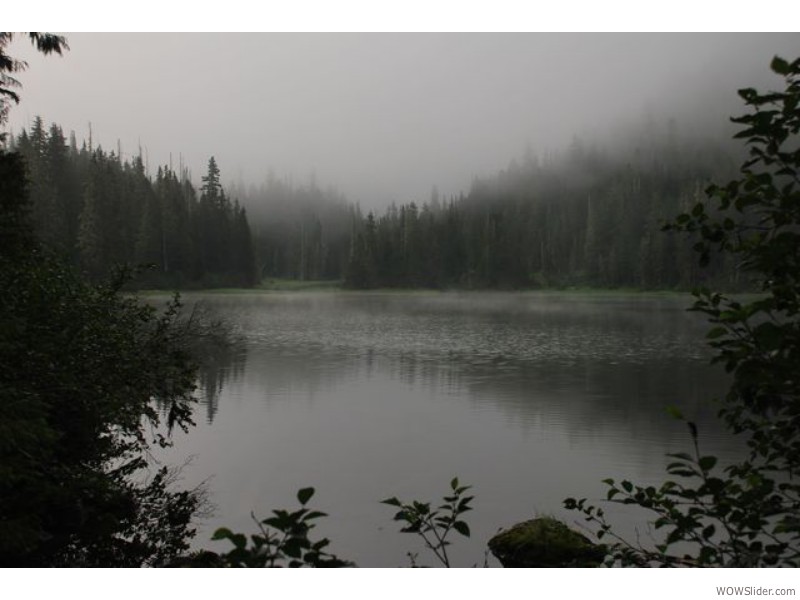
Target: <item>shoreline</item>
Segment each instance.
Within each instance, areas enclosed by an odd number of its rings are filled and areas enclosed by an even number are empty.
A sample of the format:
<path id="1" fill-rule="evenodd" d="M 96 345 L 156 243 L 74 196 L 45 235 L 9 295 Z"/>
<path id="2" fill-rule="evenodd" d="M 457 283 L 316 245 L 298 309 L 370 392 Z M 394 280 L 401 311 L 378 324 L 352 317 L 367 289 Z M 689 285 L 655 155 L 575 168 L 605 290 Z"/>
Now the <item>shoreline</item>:
<path id="1" fill-rule="evenodd" d="M 181 295 L 208 294 L 215 295 L 259 295 L 301 293 L 315 294 L 370 295 L 408 295 L 481 294 L 530 294 L 553 295 L 598 296 L 691 297 L 691 290 L 654 290 L 630 288 L 612 288 L 566 287 L 505 289 L 497 288 L 459 288 L 455 287 L 439 289 L 409 287 L 405 288 L 394 287 L 386 288 L 356 289 L 342 287 L 339 282 L 323 282 L 295 282 L 300 285 L 263 285 L 251 288 L 212 288 L 180 289 L 149 289 L 135 290 L 131 292 L 143 296 L 152 296 L 171 295 L 177 293 Z"/>

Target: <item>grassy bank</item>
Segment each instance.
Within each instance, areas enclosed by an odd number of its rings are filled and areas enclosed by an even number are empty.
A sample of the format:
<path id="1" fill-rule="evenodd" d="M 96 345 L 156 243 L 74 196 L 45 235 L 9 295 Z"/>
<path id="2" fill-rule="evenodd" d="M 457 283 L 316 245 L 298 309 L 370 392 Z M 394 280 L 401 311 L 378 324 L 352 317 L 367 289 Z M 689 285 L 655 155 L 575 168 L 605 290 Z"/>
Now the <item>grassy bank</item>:
<path id="1" fill-rule="evenodd" d="M 257 286 L 250 288 L 194 288 L 177 290 L 184 294 L 198 293 L 211 294 L 248 294 L 268 292 L 294 292 L 317 291 L 342 291 L 341 280 L 308 280 L 304 281 L 287 279 L 265 279 Z M 137 290 L 140 295 L 160 295 L 174 293 L 175 290 L 167 289 L 150 289 L 146 290 Z"/>
<path id="2" fill-rule="evenodd" d="M 454 287 L 439 289 L 407 287 L 409 288 L 393 287 L 362 289 L 343 288 L 341 280 L 301 280 L 270 278 L 262 281 L 259 285 L 252 288 L 204 288 L 180 290 L 181 293 L 226 294 L 253 294 L 275 292 L 312 292 L 374 294 L 435 294 L 452 292 L 463 293 L 517 293 L 564 294 L 586 296 L 622 296 L 639 295 L 645 297 L 672 297 L 689 296 L 690 289 L 669 289 L 661 290 L 630 287 L 607 288 L 582 286 L 562 286 L 511 289 L 507 288 L 464 288 Z M 153 289 L 151 290 L 138 290 L 141 295 L 159 295 L 174 293 L 171 289 Z M 753 295 L 753 292 L 730 292 L 736 296 Z"/>
<path id="3" fill-rule="evenodd" d="M 274 291 L 318 291 L 322 290 L 327 291 L 342 289 L 342 280 L 299 280 L 270 278 L 262 281 L 255 289 L 259 290 Z"/>
<path id="4" fill-rule="evenodd" d="M 162 289 L 136 290 L 137 294 L 143 296 L 156 296 L 171 295 L 178 291 L 182 295 L 202 294 L 207 295 L 247 295 L 293 293 L 311 293 L 367 295 L 427 295 L 434 296 L 442 294 L 526 294 L 606 297 L 625 296 L 658 297 L 689 297 L 689 291 L 659 290 L 570 288 L 524 289 L 511 290 L 507 289 L 467 289 L 457 288 L 439 289 L 417 288 L 377 288 L 364 290 L 343 288 L 337 285 L 313 285 L 313 282 L 305 282 L 309 285 L 286 286 L 280 285 L 264 285 L 251 288 L 219 288 L 174 290 Z"/>

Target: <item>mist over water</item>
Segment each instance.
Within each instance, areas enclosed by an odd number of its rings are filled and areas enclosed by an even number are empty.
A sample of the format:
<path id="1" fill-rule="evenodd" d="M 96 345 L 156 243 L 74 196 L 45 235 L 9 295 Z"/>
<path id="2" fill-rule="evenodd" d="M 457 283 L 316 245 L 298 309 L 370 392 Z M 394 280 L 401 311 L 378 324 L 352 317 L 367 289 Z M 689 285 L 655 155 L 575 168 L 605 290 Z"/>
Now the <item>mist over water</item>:
<path id="1" fill-rule="evenodd" d="M 781 83 L 767 68 L 774 54 L 796 57 L 800 48 L 796 34 L 677 35 L 541 34 L 68 34 L 71 52 L 45 60 L 26 47 L 11 52 L 31 65 L 21 76 L 23 104 L 13 110 L 8 142 L 13 208 L 28 207 L 31 221 L 18 229 L 42 246 L 25 246 L 32 270 L 45 254 L 88 282 L 101 281 L 120 265 L 147 265 L 129 288 L 224 290 L 186 293 L 187 304 L 201 303 L 237 335 L 230 347 L 208 349 L 199 372 L 197 427 L 176 434 L 175 448 L 154 450 L 164 465 L 182 465 L 180 487 L 204 486 L 215 508 L 193 541 L 197 548 L 226 549 L 209 541 L 216 527 L 253 532 L 252 516 L 294 506 L 297 489 L 315 486 L 314 507 L 329 513 L 317 531 L 333 540 L 332 551 L 362 566 L 405 566 L 410 552 L 420 552 L 417 564 L 433 565 L 414 537 L 400 534 L 382 497 L 438 501 L 454 475 L 473 488 L 476 509 L 467 516 L 473 536 L 456 542 L 452 562 L 464 566 L 483 563 L 487 540 L 499 529 L 538 515 L 551 515 L 580 529 L 581 516 L 562 509 L 565 497 L 605 498 L 607 477 L 656 485 L 664 481 L 668 452 L 692 451 L 686 425 L 667 415 L 673 405 L 699 427 L 702 454 L 719 456 L 722 466 L 741 454 L 743 445 L 722 427 L 715 402 L 731 382 L 711 361 L 703 319 L 685 310 L 690 300 L 670 293 L 631 294 L 596 290 L 682 290 L 700 286 L 746 293 L 759 283 L 727 245 L 700 267 L 690 241 L 668 224 L 683 212 L 700 212 L 709 183 L 731 179 L 746 148 L 732 145 L 729 117 L 744 110 L 734 91 L 746 85 L 766 90 Z M 622 535 L 650 534 L 641 513 L 613 506 L 606 513 Z M 27 320 L 9 314 L 10 332 Z M 87 358 L 103 350 L 89 339 Z M 130 390 L 123 381 L 102 389 Z"/>
<path id="2" fill-rule="evenodd" d="M 737 447 L 720 428 L 711 399 L 725 388 L 725 376 L 708 367 L 708 354 L 702 343 L 703 322 L 685 311 L 684 297 L 531 293 L 444 294 L 314 293 L 304 294 L 188 295 L 188 301 L 201 300 L 234 323 L 244 336 L 246 348 L 223 369 L 223 384 L 198 412 L 207 419 L 176 443 L 176 453 L 195 458 L 185 475 L 191 483 L 207 480 L 218 513 L 202 528 L 196 543 L 205 548 L 213 528 L 223 525 L 246 532 L 251 528 L 249 513 L 294 506 L 294 492 L 302 486 L 315 485 L 317 505 L 332 516 L 320 524 L 320 533 L 331 537 L 336 552 L 364 566 L 407 566 L 406 551 L 418 551 L 414 538 L 397 533 L 390 510 L 377 502 L 385 496 L 437 500 L 453 475 L 474 486 L 476 510 L 468 516 L 473 536 L 454 544 L 457 565 L 482 564 L 486 541 L 496 530 L 538 514 L 552 514 L 574 524 L 580 517 L 561 508 L 566 496 L 604 498 L 603 478 L 631 478 L 643 484 L 662 481 L 667 453 L 690 448 L 685 426 L 667 416 L 665 406 L 674 405 L 699 423 L 704 452 L 731 458 Z M 610 510 L 625 532 L 641 526 L 632 511 Z"/>

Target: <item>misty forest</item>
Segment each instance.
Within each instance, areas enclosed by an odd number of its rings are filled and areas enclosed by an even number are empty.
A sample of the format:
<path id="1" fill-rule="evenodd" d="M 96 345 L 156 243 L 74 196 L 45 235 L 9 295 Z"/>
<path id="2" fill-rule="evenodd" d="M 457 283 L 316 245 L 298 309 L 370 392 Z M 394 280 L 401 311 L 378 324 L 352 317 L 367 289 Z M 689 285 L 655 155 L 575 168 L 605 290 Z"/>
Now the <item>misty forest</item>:
<path id="1" fill-rule="evenodd" d="M 112 40 L 121 53 L 135 37 L 3 32 L 0 36 L 0 286 L 0 566 L 113 566 L 117 567 L 564 566 L 800 566 L 800 388 L 800 65 L 795 38 L 765 35 L 735 38 L 762 51 L 757 70 L 744 70 L 723 94 L 740 100 L 731 113 L 699 105 L 675 111 L 655 107 L 590 134 L 575 124 L 542 147 L 529 140 L 514 157 L 485 145 L 494 159 L 480 172 L 442 170 L 442 184 L 396 160 L 394 186 L 381 199 L 315 175 L 296 178 L 263 166 L 246 178 L 231 157 L 260 160 L 232 116 L 183 155 L 187 143 L 177 134 L 163 154 L 93 129 L 78 135 L 66 93 L 35 104 L 45 74 L 76 69 L 81 46 Z M 362 43 L 387 54 L 402 37 L 182 36 L 187 44 L 212 43 L 329 44 L 343 54 Z M 362 156 L 335 136 L 330 161 L 365 160 L 354 172 L 370 172 L 373 155 L 392 163 L 391 140 Z M 532 44 L 536 35 L 447 38 L 469 58 L 470 45 Z M 291 154 L 292 140 L 272 138 L 242 98 L 242 114 L 268 147 Z M 733 38 L 690 36 L 696 52 L 722 51 Z M 504 132 L 556 116 L 529 107 Z M 431 82 L 421 65 L 404 84 L 423 88 Z M 349 83 L 325 75 L 335 102 Z M 546 43 L 588 43 L 598 39 L 553 35 Z M 279 92 L 303 104 L 307 89 L 289 86 Z M 528 84 L 499 68 L 507 89 Z M 20 114 L 28 102 L 58 115 Z M 167 130 L 169 121 L 166 110 L 149 116 Z M 422 121 L 426 110 L 413 102 L 407 110 Z M 430 164 L 422 130 L 417 153 Z M 325 129 L 309 133 L 325 146 Z M 366 91 L 370 78 L 349 84 Z M 422 35 L 422 45 L 446 39 Z"/>
<path id="2" fill-rule="evenodd" d="M 29 132 L 24 129 L 8 146 L 25 158 L 31 181 L 32 216 L 38 237 L 92 277 L 99 277 L 118 264 L 152 265 L 137 281 L 143 287 L 251 287 L 268 278 L 336 281 L 349 288 L 524 289 L 583 286 L 607 288 L 686 289 L 710 280 L 733 286 L 736 274 L 723 259 L 698 270 L 691 248 L 660 232 L 667 218 L 689 209 L 698 201 L 709 182 L 735 173 L 734 157 L 707 139 L 678 139 L 674 121 L 639 132 L 623 154 L 610 154 L 574 140 L 563 155 L 539 160 L 529 154 L 494 177 L 474 180 L 468 193 L 444 199 L 434 188 L 426 201 L 389 206 L 384 212 L 365 212 L 332 190 L 323 191 L 313 183 L 297 187 L 272 177 L 258 189 L 224 191 L 219 168 L 212 155 L 198 191 L 189 179 L 185 168 L 178 174 L 169 165 L 159 166 L 154 176 L 147 175 L 141 154 L 124 163 L 117 154 L 66 137 L 58 124 L 48 126 L 37 116 Z"/>

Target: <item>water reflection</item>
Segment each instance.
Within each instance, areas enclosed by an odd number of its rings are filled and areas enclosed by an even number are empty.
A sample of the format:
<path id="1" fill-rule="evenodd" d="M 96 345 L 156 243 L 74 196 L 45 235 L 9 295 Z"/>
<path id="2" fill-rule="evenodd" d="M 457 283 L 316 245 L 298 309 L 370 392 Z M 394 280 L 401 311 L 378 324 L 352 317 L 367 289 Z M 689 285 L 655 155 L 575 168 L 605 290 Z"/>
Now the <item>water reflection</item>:
<path id="1" fill-rule="evenodd" d="M 227 382 L 239 379 L 244 373 L 247 361 L 247 342 L 242 338 L 237 336 L 206 345 L 199 365 L 198 378 L 199 404 L 204 408 L 206 422 L 211 425 L 219 409 L 219 402 L 222 391 Z"/>
<path id="2" fill-rule="evenodd" d="M 558 514 L 564 496 L 602 494 L 601 478 L 613 476 L 655 481 L 663 477 L 664 453 L 686 449 L 686 428 L 665 416 L 666 405 L 677 405 L 700 425 L 705 450 L 725 456 L 737 452 L 737 446 L 720 428 L 708 399 L 724 390 L 725 377 L 707 366 L 708 354 L 702 340 L 706 324 L 684 311 L 685 299 L 612 296 L 588 297 L 551 294 L 258 294 L 235 296 L 198 296 L 236 325 L 245 343 L 238 349 L 212 357 L 201 373 L 207 421 L 178 445 L 196 458 L 198 480 L 214 476 L 212 491 L 221 511 L 215 523 L 247 530 L 250 510 L 291 504 L 294 490 L 313 483 L 330 504 L 320 507 L 333 515 L 324 532 L 337 542 L 337 552 L 364 565 L 401 566 L 411 540 L 385 531 L 391 519 L 376 501 L 388 495 L 431 497 L 454 474 L 475 485 L 479 500 L 473 523 L 474 539 L 465 544 L 466 561 L 481 562 L 484 541 L 500 526 L 528 517 L 537 510 Z"/>
<path id="3" fill-rule="evenodd" d="M 200 373 L 209 423 L 217 413 L 220 392 L 227 379 L 243 377 L 267 402 L 301 392 L 315 398 L 340 381 L 381 376 L 404 383 L 410 389 L 420 386 L 432 393 L 468 397 L 473 409 L 502 410 L 509 420 L 523 427 L 549 414 L 577 432 L 624 425 L 630 434 L 647 439 L 672 438 L 659 422 L 667 405 L 676 405 L 711 432 L 719 432 L 715 408 L 707 400 L 724 389 L 725 376 L 707 367 L 708 353 L 701 337 L 706 325 L 684 312 L 684 299 L 605 297 L 585 299 L 573 296 L 522 294 L 446 295 L 290 295 L 205 298 L 215 309 L 233 319 L 247 342 L 214 350 Z"/>

